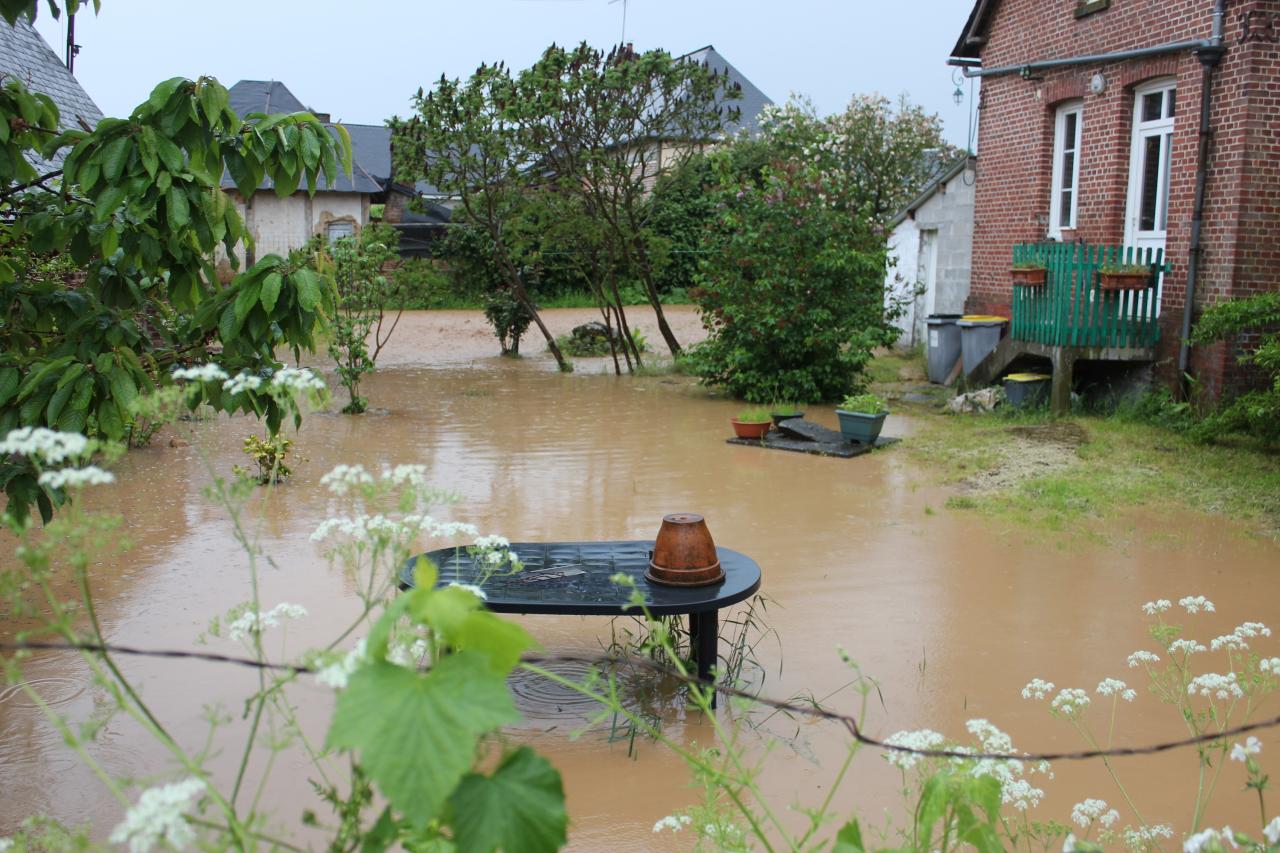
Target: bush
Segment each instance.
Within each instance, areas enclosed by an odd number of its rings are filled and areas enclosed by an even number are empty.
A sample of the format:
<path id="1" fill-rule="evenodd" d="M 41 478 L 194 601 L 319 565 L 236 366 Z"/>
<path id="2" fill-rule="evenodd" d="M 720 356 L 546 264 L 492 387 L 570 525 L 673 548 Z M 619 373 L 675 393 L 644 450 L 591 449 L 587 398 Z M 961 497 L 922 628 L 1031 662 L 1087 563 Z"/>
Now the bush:
<path id="1" fill-rule="evenodd" d="M 1256 348 L 1240 356 L 1239 363 L 1256 365 L 1266 377 L 1267 386 L 1244 394 L 1228 402 L 1194 428 L 1193 435 L 1204 440 L 1223 433 L 1240 433 L 1248 435 L 1269 446 L 1280 445 L 1280 292 L 1272 292 L 1213 305 L 1204 312 L 1192 336 L 1192 341 L 1201 344 L 1227 340 L 1245 332 L 1261 331 L 1260 341 Z"/>
<path id="2" fill-rule="evenodd" d="M 393 287 L 390 304 L 384 307 L 414 310 L 435 309 L 445 307 L 455 302 L 453 283 L 449 273 L 432 260 L 420 258 L 403 259 L 393 273 Z"/>
<path id="3" fill-rule="evenodd" d="M 829 176 L 803 164 L 767 168 L 762 186 L 721 169 L 716 214 L 708 243 L 716 249 L 700 257 L 698 286 L 692 293 L 710 337 L 690 353 L 691 367 L 707 383 L 724 386 L 734 395 L 755 403 L 786 399 L 836 401 L 864 386 L 862 374 L 875 347 L 889 344 L 895 335 L 886 319 L 884 278 L 886 258 L 884 242 L 861 217 L 837 210 L 826 187 Z"/>

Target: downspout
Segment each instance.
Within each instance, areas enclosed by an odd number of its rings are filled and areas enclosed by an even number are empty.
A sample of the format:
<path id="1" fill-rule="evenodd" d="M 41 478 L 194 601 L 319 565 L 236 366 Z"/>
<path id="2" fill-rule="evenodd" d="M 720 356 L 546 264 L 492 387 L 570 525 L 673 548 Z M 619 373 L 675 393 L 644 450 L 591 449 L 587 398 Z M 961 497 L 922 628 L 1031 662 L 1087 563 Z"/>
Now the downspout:
<path id="1" fill-rule="evenodd" d="M 1197 164 L 1194 199 L 1190 238 L 1187 279 L 1178 358 L 1179 385 L 1184 400 L 1187 396 L 1191 330 L 1202 253 L 1202 229 L 1209 159 L 1213 133 L 1211 125 L 1211 88 L 1214 69 L 1225 52 L 1223 36 L 1226 0 L 1215 0 L 1212 35 L 1209 46 L 1195 52 L 1202 65 L 1202 74 Z"/>

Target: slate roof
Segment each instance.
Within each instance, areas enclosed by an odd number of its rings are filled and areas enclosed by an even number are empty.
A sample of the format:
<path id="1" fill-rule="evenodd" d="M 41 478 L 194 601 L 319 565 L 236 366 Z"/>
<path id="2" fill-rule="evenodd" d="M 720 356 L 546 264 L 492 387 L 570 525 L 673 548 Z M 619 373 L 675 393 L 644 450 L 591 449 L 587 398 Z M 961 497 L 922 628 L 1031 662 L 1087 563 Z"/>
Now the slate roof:
<path id="1" fill-rule="evenodd" d="M 59 110 L 62 129 L 80 127 L 81 120 L 92 128 L 104 115 L 42 37 L 25 19 L 20 17 L 12 27 L 0 20 L 0 78 L 17 78 L 30 90 L 43 93 L 51 97 Z M 51 163 L 35 156 L 31 161 L 36 168 L 45 171 L 58 168 L 63 157 L 60 152 Z"/>
<path id="2" fill-rule="evenodd" d="M 951 54 L 954 59 L 978 59 L 982 48 L 985 44 L 990 21 L 999 0 L 976 0 L 963 30 Z"/>
<path id="3" fill-rule="evenodd" d="M 725 119 L 723 129 L 726 135 L 733 135 L 743 128 L 752 136 L 759 134 L 759 116 L 765 107 L 770 105 L 774 102 L 769 98 L 726 59 L 711 44 L 685 55 L 680 58 L 704 63 L 712 70 L 725 75 L 729 81 L 741 87 L 741 98 L 726 102 L 726 112 L 730 109 L 738 109 L 741 117 L 736 121 Z"/>
<path id="4" fill-rule="evenodd" d="M 325 191 L 364 194 L 374 194 L 383 191 L 383 181 L 390 178 L 390 129 L 368 125 L 348 125 L 343 123 L 351 137 L 353 158 L 352 174 L 350 178 L 340 173 L 331 186 L 321 175 L 319 188 Z M 286 113 L 312 111 L 302 104 L 284 84 L 278 81 L 241 80 L 229 89 L 230 106 L 242 117 L 252 113 Z M 222 186 L 229 189 L 236 186 L 229 176 L 224 174 Z M 266 177 L 258 189 L 271 189 L 271 179 Z M 336 134 L 333 124 L 327 123 L 330 132 Z"/>

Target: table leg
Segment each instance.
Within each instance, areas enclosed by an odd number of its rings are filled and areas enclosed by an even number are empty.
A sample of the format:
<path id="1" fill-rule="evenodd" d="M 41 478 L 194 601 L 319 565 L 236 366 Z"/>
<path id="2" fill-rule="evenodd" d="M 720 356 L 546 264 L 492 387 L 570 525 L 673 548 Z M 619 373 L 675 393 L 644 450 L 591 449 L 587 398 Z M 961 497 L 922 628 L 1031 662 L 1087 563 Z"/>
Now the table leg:
<path id="1" fill-rule="evenodd" d="M 689 615 L 691 647 L 697 667 L 697 677 L 704 682 L 711 682 L 712 672 L 718 661 L 718 611 L 712 610 Z M 717 707 L 717 695 L 714 691 L 711 696 L 711 708 Z"/>

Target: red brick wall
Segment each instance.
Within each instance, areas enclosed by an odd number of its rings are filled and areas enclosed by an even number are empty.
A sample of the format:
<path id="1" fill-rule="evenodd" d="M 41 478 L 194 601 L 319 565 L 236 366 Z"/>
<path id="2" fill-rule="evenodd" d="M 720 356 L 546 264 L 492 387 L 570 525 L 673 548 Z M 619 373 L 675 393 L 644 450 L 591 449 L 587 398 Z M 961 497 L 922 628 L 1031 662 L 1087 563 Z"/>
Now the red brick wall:
<path id="1" fill-rule="evenodd" d="M 1006 313 L 1012 297 L 1008 271 L 1013 244 L 1045 239 L 1049 212 L 1055 106 L 1073 98 L 1084 98 L 1077 224 L 1079 237 L 1088 242 L 1114 244 L 1123 242 L 1135 86 L 1160 77 L 1176 78 L 1177 102 L 1172 158 L 1166 255 L 1171 271 L 1165 278 L 1161 310 L 1161 376 L 1174 379 L 1186 284 L 1200 111 L 1201 63 L 1189 53 L 1039 72 L 1032 81 L 1012 76 L 984 79 L 981 89 L 973 264 L 969 311 Z M 1276 287 L 1280 252 L 1280 45 L 1280 0 L 1234 0 L 1228 6 L 1225 39 L 1228 50 L 1214 75 L 1212 121 L 1215 134 L 1208 176 L 1197 306 Z M 1076 20 L 1076 0 L 1002 0 L 992 18 L 981 58 L 987 68 L 1072 56 L 1110 52 L 1211 36 L 1213 0 L 1113 0 L 1111 8 Z M 1193 370 L 1209 395 L 1216 396 L 1246 375 L 1236 367 L 1237 345 L 1193 350 Z M 1103 93 L 1091 94 L 1087 82 L 1100 72 L 1107 81 Z"/>

